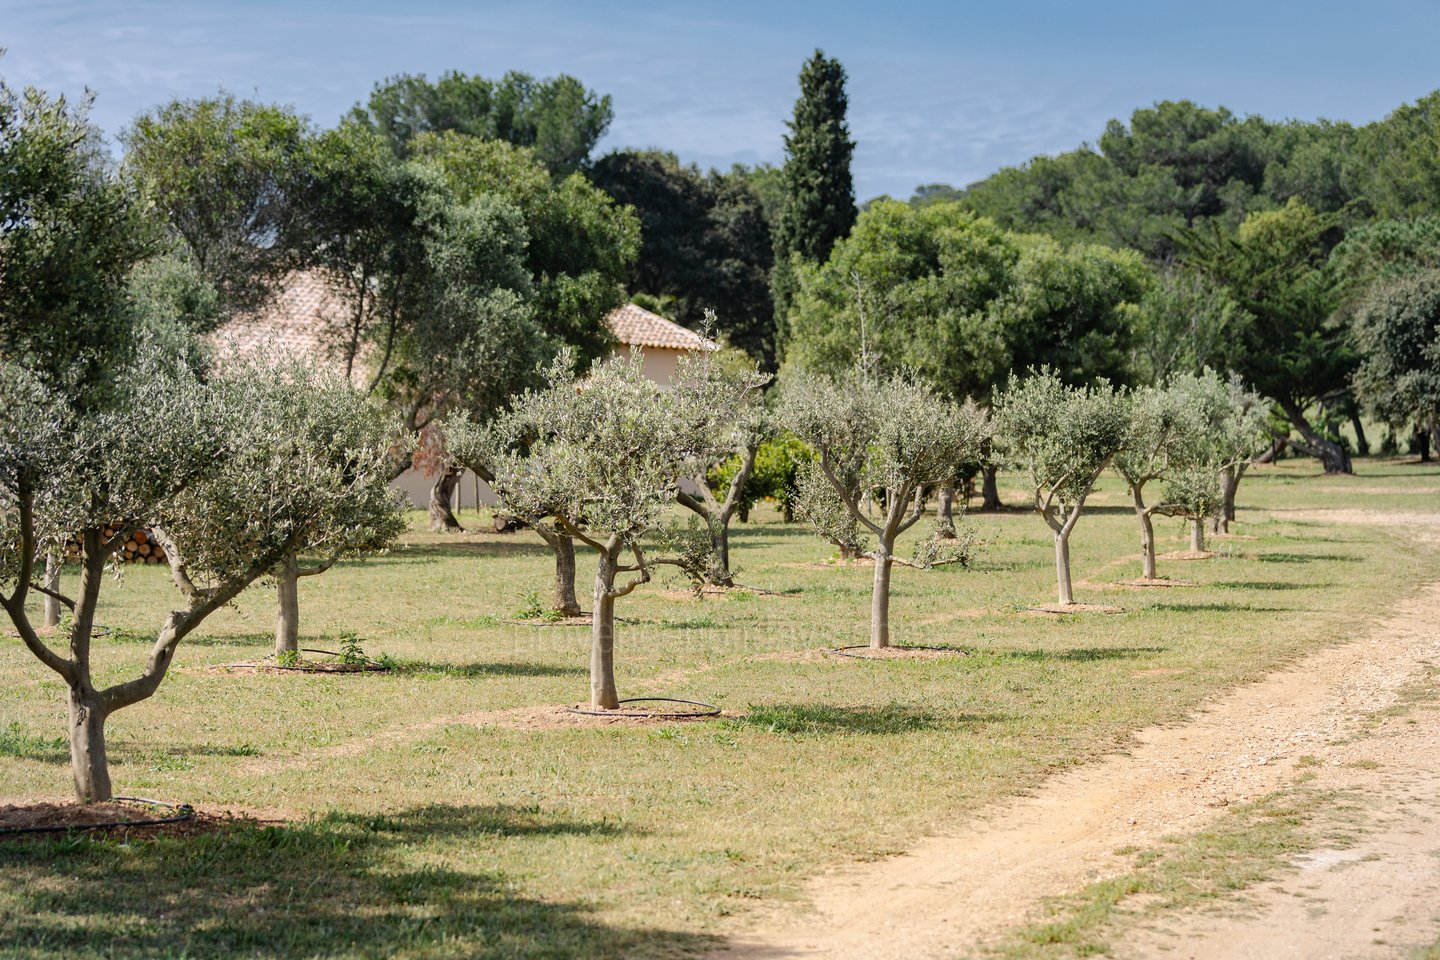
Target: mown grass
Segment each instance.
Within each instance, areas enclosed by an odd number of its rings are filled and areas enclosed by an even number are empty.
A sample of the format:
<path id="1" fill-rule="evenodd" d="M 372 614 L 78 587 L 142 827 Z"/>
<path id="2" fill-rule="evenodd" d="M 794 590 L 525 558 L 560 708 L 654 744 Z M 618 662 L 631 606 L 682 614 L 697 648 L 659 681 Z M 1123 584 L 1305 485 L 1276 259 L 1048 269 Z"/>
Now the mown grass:
<path id="1" fill-rule="evenodd" d="M 732 551 L 741 581 L 779 593 L 690 598 L 675 585 L 656 584 L 620 601 L 617 637 L 621 696 L 683 696 L 723 705 L 727 718 L 682 726 L 532 730 L 475 725 L 467 715 L 585 699 L 586 629 L 505 623 L 549 578 L 549 554 L 531 534 L 410 535 L 400 550 L 302 582 L 302 645 L 324 647 L 345 630 L 359 633 L 369 654 L 394 656 L 397 670 L 361 675 L 256 675 L 207 669 L 268 653 L 272 595 L 257 587 L 185 642 L 159 695 L 110 719 L 116 788 L 130 794 L 262 810 L 290 824 L 239 828 L 197 841 L 0 845 L 0 953 L 17 956 L 634 957 L 682 955 L 705 949 L 724 918 L 758 899 L 794 897 L 804 879 L 829 862 L 893 852 L 1055 772 L 1124 746 L 1132 730 L 1181 717 L 1202 700 L 1319 646 L 1348 638 L 1435 569 L 1436 552 L 1379 527 L 1330 524 L 1295 511 L 1342 507 L 1415 512 L 1436 509 L 1440 469 L 1362 460 L 1357 478 L 1320 478 L 1308 462 L 1257 470 L 1241 488 L 1240 525 L 1213 561 L 1161 563 L 1161 574 L 1196 581 L 1192 588 L 1118 589 L 1113 582 L 1138 575 L 1137 532 L 1122 486 L 1108 477 L 1072 543 L 1078 600 L 1123 605 L 1126 613 L 1048 617 L 1025 609 L 1053 598 L 1052 550 L 1043 523 L 1022 510 L 973 518 L 990 547 L 973 569 L 897 570 L 891 619 L 897 642 L 960 646 L 970 657 L 874 662 L 812 655 L 813 650 L 866 640 L 870 570 L 818 565 L 831 548 L 767 511 L 734 532 Z M 0 797 L 63 795 L 67 788 L 63 688 L 13 639 L 0 645 Z M 132 634 L 152 630 L 175 599 L 160 570 L 140 567 L 107 589 L 101 620 L 122 633 L 96 641 L 103 680 L 129 675 L 146 655 Z M 1177 521 L 1161 525 L 1162 551 L 1186 546 Z M 581 557 L 582 592 L 594 565 Z"/>

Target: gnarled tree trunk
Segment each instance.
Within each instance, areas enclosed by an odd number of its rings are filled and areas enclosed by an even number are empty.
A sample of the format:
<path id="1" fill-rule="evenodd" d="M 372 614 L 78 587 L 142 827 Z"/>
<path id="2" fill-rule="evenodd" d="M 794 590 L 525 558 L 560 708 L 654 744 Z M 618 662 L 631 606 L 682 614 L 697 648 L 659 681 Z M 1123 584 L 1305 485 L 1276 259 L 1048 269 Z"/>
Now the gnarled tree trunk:
<path id="1" fill-rule="evenodd" d="M 1282 399 L 1278 402 L 1287 417 L 1300 433 L 1304 440 L 1303 447 L 1291 440 L 1291 445 L 1320 460 L 1327 474 L 1353 474 L 1353 468 L 1350 455 L 1341 445 L 1321 435 L 1309 422 L 1300 406 L 1292 400 Z"/>
<path id="2" fill-rule="evenodd" d="M 981 510 L 999 510 L 1003 506 L 998 495 L 998 465 L 988 464 L 983 467 L 982 476 Z"/>
<path id="3" fill-rule="evenodd" d="M 955 539 L 957 534 L 954 522 L 954 503 L 957 491 L 951 486 L 942 486 L 939 491 L 937 509 L 937 536 L 946 539 Z"/>
<path id="4" fill-rule="evenodd" d="M 1157 578 L 1156 551 L 1151 510 L 1143 503 L 1143 488 L 1133 488 L 1132 493 L 1134 508 L 1141 528 L 1142 566 L 1142 575 L 1144 579 L 1151 580 Z"/>
<path id="5" fill-rule="evenodd" d="M 298 652 L 299 611 L 298 584 L 300 574 L 298 558 L 292 554 L 286 558 L 277 576 L 277 610 L 275 640 L 275 653 L 277 657 Z"/>
<path id="6" fill-rule="evenodd" d="M 86 682 L 79 686 L 72 686 L 69 691 L 69 736 L 73 778 L 77 799 L 85 803 L 105 801 L 112 798 L 113 790 L 108 767 L 105 734 L 106 713 L 96 693 Z"/>
<path id="7" fill-rule="evenodd" d="M 428 509 L 430 524 L 429 528 L 433 532 L 463 532 L 463 528 L 459 523 L 453 512 L 454 495 L 458 487 L 463 471 L 455 467 L 447 467 L 441 471 L 432 487 L 430 503 Z"/>
<path id="8" fill-rule="evenodd" d="M 576 560 L 573 537 L 550 527 L 546 521 L 540 521 L 533 526 L 536 531 L 552 550 L 555 560 L 553 608 L 565 617 L 579 617 L 582 613 L 575 590 Z"/>
<path id="9" fill-rule="evenodd" d="M 1235 501 L 1239 484 L 1249 465 L 1249 461 L 1243 461 L 1220 470 L 1221 495 L 1221 505 L 1213 521 L 1213 530 L 1217 533 L 1228 533 L 1236 514 Z"/>
<path id="10" fill-rule="evenodd" d="M 1196 517 L 1191 519 L 1190 524 L 1190 550 L 1196 552 L 1205 552 L 1206 548 L 1203 518 Z"/>

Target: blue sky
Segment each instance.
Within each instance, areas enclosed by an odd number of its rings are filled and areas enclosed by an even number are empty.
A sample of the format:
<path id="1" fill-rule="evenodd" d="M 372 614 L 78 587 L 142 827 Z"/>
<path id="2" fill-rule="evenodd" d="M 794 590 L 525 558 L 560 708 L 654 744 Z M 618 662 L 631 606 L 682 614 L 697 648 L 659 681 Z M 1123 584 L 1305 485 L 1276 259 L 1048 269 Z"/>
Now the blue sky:
<path id="1" fill-rule="evenodd" d="M 798 65 L 818 46 L 842 61 L 849 72 L 857 193 L 861 200 L 883 193 L 905 197 L 920 182 L 968 183 L 1006 165 L 1097 138 L 1106 120 L 1160 99 L 1186 98 L 1277 118 L 1372 120 L 1440 85 L 1433 44 L 1440 31 L 1440 3 L 1403 0 L 1148 2 L 810 2 L 534 2 L 319 0 L 163 3 L 150 0 L 0 0 L 0 77 L 74 95 L 87 86 L 98 94 L 93 117 L 114 134 L 138 111 L 174 96 L 200 97 L 222 86 L 238 94 L 287 103 L 328 126 L 382 77 L 399 72 L 437 74 L 451 67 L 492 77 L 513 68 L 544 76 L 567 71 L 615 100 L 616 119 L 601 148 L 661 145 L 702 166 L 781 160 L 783 126 L 796 98 Z"/>

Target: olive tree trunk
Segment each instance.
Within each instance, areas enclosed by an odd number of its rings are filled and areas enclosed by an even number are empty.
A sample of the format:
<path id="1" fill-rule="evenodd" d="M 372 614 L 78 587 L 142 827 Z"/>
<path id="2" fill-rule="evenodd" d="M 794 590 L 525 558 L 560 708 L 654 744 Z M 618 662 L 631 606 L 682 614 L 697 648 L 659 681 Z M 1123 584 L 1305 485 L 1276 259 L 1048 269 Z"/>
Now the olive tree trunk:
<path id="1" fill-rule="evenodd" d="M 1056 558 L 1058 603 L 1063 606 L 1074 604 L 1073 595 L 1069 548 L 1068 542 L 1070 530 L 1067 526 L 1055 532 L 1055 552 Z"/>
<path id="2" fill-rule="evenodd" d="M 1143 487 L 1132 488 L 1134 507 L 1141 530 L 1142 564 L 1142 577 L 1147 580 L 1157 579 L 1156 549 L 1151 509 L 1147 508 L 1143 501 Z"/>
<path id="3" fill-rule="evenodd" d="M 591 708 L 596 709 L 618 709 L 619 701 L 614 672 L 614 622 L 616 555 L 609 550 L 601 552 L 594 586 L 590 667 Z"/>
<path id="4" fill-rule="evenodd" d="M 275 653 L 278 659 L 281 655 L 298 653 L 299 621 L 299 609 L 298 586 L 300 575 L 298 558 L 292 554 L 286 557 L 277 576 L 277 610 L 275 640 Z"/>
<path id="5" fill-rule="evenodd" d="M 1235 499 L 1240 481 L 1249 465 L 1249 462 L 1241 462 L 1222 469 L 1219 476 L 1221 488 L 1221 504 L 1213 520 L 1212 530 L 1217 533 L 1228 533 L 1230 523 L 1235 519 Z"/>
<path id="6" fill-rule="evenodd" d="M 1190 527 L 1190 550 L 1196 552 L 1204 552 L 1206 549 L 1203 518 L 1191 518 Z"/>
<path id="7" fill-rule="evenodd" d="M 46 590 L 59 593 L 61 585 L 61 573 L 63 565 L 63 556 L 51 550 L 46 556 L 43 584 Z M 45 627 L 52 628 L 58 626 L 61 614 L 61 603 L 57 597 L 45 593 L 43 600 L 42 622 Z"/>
<path id="8" fill-rule="evenodd" d="M 1440 415 L 1432 412 L 1428 418 L 1428 431 L 1431 443 L 1433 449 L 1440 450 Z"/>
<path id="9" fill-rule="evenodd" d="M 873 583 L 871 613 L 871 625 L 869 647 L 877 649 L 890 647 L 889 613 L 890 595 L 890 587 L 894 541 L 893 538 L 881 539 L 876 550 L 871 554 L 875 562 Z"/>
<path id="10" fill-rule="evenodd" d="M 957 490 L 952 486 L 942 486 L 939 491 L 937 506 L 937 536 L 946 539 L 955 539 L 957 534 L 954 522 L 954 504 Z"/>
<path id="11" fill-rule="evenodd" d="M 94 690 L 87 683 L 80 686 L 71 686 L 69 693 L 69 735 L 73 780 L 77 799 L 85 803 L 105 801 L 113 798 L 113 789 L 108 766 L 105 732 L 107 714 Z"/>
<path id="12" fill-rule="evenodd" d="M 429 527 L 432 532 L 464 532 L 453 512 L 454 495 L 458 487 L 463 471 L 456 467 L 447 467 L 440 473 L 432 487 L 428 511 L 430 523 Z"/>
<path id="13" fill-rule="evenodd" d="M 1003 507 L 998 492 L 998 465 L 988 464 L 983 467 L 982 474 L 981 510 L 999 510 Z"/>
<path id="14" fill-rule="evenodd" d="M 552 550 L 555 562 L 553 608 L 565 617 L 579 617 L 582 613 L 575 590 L 576 560 L 573 537 L 549 526 L 547 522 L 542 521 L 535 524 L 534 529 Z"/>
<path id="15" fill-rule="evenodd" d="M 1319 459 L 1327 474 L 1352 474 L 1353 468 L 1349 453 L 1339 444 L 1325 437 L 1315 430 L 1306 417 L 1302 408 L 1293 401 L 1281 398 L 1278 403 L 1290 421 L 1300 433 L 1304 440 L 1303 446 L 1292 441 L 1291 444 L 1306 453 Z"/>
<path id="16" fill-rule="evenodd" d="M 758 450 L 758 440 L 742 450 L 740 467 L 732 478 L 723 503 L 717 499 L 709 487 L 703 474 L 693 478 L 699 495 L 677 490 L 677 502 L 698 515 L 705 522 L 710 538 L 714 560 L 707 579 L 712 585 L 730 587 L 734 585 L 731 568 L 728 536 L 729 524 L 739 507 L 745 486 L 753 470 Z"/>

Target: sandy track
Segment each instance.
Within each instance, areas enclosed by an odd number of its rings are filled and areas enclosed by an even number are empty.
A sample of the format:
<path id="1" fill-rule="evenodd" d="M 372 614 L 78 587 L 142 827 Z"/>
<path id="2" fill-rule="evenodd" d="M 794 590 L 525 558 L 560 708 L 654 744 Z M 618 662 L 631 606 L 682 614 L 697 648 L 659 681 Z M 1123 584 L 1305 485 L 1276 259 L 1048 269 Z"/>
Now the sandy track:
<path id="1" fill-rule="evenodd" d="M 1435 611 L 1440 610 L 1440 582 L 1427 585 L 1355 641 L 1319 652 L 1264 680 L 1235 691 L 1178 726 L 1142 730 L 1134 750 L 1049 780 L 1034 796 L 1005 802 L 963 832 L 925 839 L 904 855 L 841 869 L 815 879 L 808 885 L 809 913 L 761 915 L 718 952 L 730 960 L 799 957 L 917 960 L 960 957 L 1030 916 L 1043 898 L 1076 890 L 1087 883 L 1129 869 L 1129 860 L 1113 852 L 1130 844 L 1146 845 L 1165 835 L 1192 831 L 1210 822 L 1225 806 L 1269 793 L 1292 780 L 1299 756 L 1320 754 L 1328 743 L 1356 734 L 1365 717 L 1395 702 L 1398 691 L 1422 672 L 1422 662 L 1440 657 Z M 1293 517 L 1330 522 L 1402 525 L 1417 539 L 1440 539 L 1440 515 L 1327 511 Z M 1198 943 L 1202 920 L 1197 927 L 1144 943 L 1137 940 L 1124 956 L 1189 955 L 1187 939 Z M 1435 755 L 1435 743 L 1412 743 L 1411 767 L 1428 771 Z M 1233 940 L 1220 935 L 1213 953 L 1195 953 L 1195 957 L 1236 957 Z M 1436 876 L 1440 860 L 1416 860 Z M 1383 792 L 1380 776 L 1371 776 L 1373 792 Z M 1172 955 L 1176 939 L 1187 947 Z M 1364 930 L 1365 942 L 1380 935 Z M 1394 829 L 1414 830 L 1412 821 Z"/>

